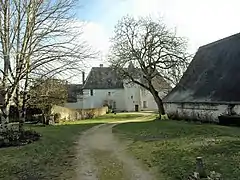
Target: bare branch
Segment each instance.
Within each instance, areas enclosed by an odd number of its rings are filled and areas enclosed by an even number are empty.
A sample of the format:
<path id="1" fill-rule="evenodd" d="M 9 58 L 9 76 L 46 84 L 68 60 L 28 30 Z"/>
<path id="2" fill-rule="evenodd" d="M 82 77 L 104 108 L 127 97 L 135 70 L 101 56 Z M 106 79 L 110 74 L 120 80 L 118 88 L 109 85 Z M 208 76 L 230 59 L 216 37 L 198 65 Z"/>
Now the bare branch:
<path id="1" fill-rule="evenodd" d="M 161 20 L 154 20 L 149 17 L 135 19 L 129 16 L 126 16 L 121 19 L 116 26 L 114 36 L 111 40 L 112 44 L 110 52 L 109 61 L 116 70 L 121 74 L 122 78 L 134 83 L 148 90 L 153 96 L 158 106 L 160 114 L 164 114 L 164 110 L 161 99 L 158 94 L 158 91 L 165 91 L 170 89 L 172 85 L 178 83 L 189 62 L 189 57 L 186 51 L 187 44 L 185 39 L 177 36 L 175 31 L 169 30 Z M 157 85 L 159 83 L 163 84 L 161 86 Z M 162 87 L 159 89 L 156 87 Z"/>
<path id="2" fill-rule="evenodd" d="M 23 101 L 22 106 L 26 106 L 26 95 L 32 82 L 30 79 L 35 79 L 37 73 L 42 73 L 42 77 L 49 75 L 55 75 L 66 79 L 71 75 L 70 71 L 76 71 L 82 67 L 85 61 L 89 60 L 96 55 L 86 43 L 80 39 L 82 29 L 81 24 L 74 19 L 73 14 L 73 9 L 76 4 L 77 0 L 35 1 L 37 0 L 0 0 L 0 58 L 3 59 L 3 68 L 0 72 L 1 74 L 4 100 L 4 104 L 2 107 L 3 120 L 1 124 L 7 124 L 9 120 L 5 120 L 8 115 L 7 109 L 14 98 L 18 107 L 20 104 L 20 97 Z M 23 97 L 19 92 L 24 92 Z M 23 112 L 26 107 L 22 107 Z"/>

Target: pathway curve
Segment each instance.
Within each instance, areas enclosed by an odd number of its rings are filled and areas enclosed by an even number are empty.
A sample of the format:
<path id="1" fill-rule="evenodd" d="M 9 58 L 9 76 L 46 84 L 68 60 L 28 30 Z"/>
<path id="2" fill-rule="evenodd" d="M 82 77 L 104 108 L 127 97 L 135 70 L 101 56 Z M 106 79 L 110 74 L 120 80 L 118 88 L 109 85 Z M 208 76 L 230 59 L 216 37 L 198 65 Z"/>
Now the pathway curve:
<path id="1" fill-rule="evenodd" d="M 126 149 L 128 142 L 124 142 L 120 141 L 117 137 L 112 134 L 112 128 L 119 123 L 123 123 L 124 121 L 112 123 L 99 125 L 92 128 L 84 132 L 81 136 L 79 140 L 77 149 L 78 153 L 77 157 L 78 159 L 77 177 L 76 180 L 153 180 L 155 179 L 151 173 L 147 171 L 141 163 L 132 156 L 126 152 Z M 137 121 L 135 120 L 128 120 L 127 122 Z"/>

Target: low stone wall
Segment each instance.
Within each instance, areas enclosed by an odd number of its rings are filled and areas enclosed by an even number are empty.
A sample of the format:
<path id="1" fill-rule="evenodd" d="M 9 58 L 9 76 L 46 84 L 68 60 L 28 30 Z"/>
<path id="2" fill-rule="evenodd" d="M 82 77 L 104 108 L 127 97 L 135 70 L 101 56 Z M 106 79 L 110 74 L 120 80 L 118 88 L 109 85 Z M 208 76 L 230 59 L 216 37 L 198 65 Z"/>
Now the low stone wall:
<path id="1" fill-rule="evenodd" d="M 229 105 L 228 103 L 218 104 L 220 103 L 164 103 L 164 106 L 167 113 L 171 118 L 171 116 L 174 118 L 194 120 L 204 121 L 211 122 L 219 122 L 218 117 L 219 116 L 226 113 Z M 236 104 L 233 110 L 238 114 L 240 114 L 240 105 L 238 104 Z"/>
<path id="2" fill-rule="evenodd" d="M 72 121 L 77 120 L 86 119 L 99 116 L 104 115 L 107 113 L 108 109 L 107 107 L 96 108 L 92 109 L 72 109 L 60 106 L 53 106 L 51 113 L 54 114 L 59 113 L 61 115 L 60 120 Z"/>
<path id="3" fill-rule="evenodd" d="M 93 117 L 96 117 L 104 115 L 108 112 L 108 107 L 101 107 L 101 108 L 85 109 L 80 110 L 82 118 L 84 119 L 89 118 L 87 117 L 93 115 Z"/>

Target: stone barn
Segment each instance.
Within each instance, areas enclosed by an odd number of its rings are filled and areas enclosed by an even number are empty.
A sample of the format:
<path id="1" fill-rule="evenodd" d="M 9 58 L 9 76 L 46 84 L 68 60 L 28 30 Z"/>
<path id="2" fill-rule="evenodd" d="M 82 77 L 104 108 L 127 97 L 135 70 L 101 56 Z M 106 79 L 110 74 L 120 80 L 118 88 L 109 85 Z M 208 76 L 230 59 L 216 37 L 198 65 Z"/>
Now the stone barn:
<path id="1" fill-rule="evenodd" d="M 218 122 L 218 116 L 225 114 L 240 114 L 240 33 L 200 47 L 179 83 L 164 99 L 165 107 L 167 113 L 176 117 L 186 119 L 195 119 L 205 121 L 211 121 Z"/>

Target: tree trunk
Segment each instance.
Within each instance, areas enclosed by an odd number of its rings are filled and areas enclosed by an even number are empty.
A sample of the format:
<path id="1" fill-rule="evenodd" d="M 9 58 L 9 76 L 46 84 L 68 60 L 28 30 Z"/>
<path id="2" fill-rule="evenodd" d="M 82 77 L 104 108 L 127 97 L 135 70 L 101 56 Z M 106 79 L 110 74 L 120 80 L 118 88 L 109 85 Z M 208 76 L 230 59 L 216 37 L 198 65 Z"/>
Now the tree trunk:
<path id="1" fill-rule="evenodd" d="M 165 111 L 162 100 L 161 99 L 158 94 L 158 92 L 156 92 L 156 94 L 155 92 L 153 96 L 156 103 L 157 103 L 159 116 L 164 115 L 165 115 Z"/>
<path id="2" fill-rule="evenodd" d="M 42 114 L 42 124 L 47 124 L 45 123 L 46 121 L 46 116 L 44 112 Z"/>
<path id="3" fill-rule="evenodd" d="M 1 116 L 1 120 L 0 133 L 2 132 L 6 132 L 8 130 L 9 118 L 10 105 L 6 105 L 1 108 L 2 113 Z"/>
<path id="4" fill-rule="evenodd" d="M 165 115 L 165 111 L 164 106 L 162 100 L 159 96 L 158 92 L 156 91 L 151 83 L 149 83 L 149 89 L 154 98 L 155 101 L 158 107 L 159 118 L 160 117 L 161 119 L 161 115 Z"/>
<path id="5" fill-rule="evenodd" d="M 24 131 L 23 127 L 25 122 L 26 116 L 26 111 L 25 107 L 21 109 L 19 115 L 19 131 L 22 132 Z"/>
<path id="6" fill-rule="evenodd" d="M 43 122 L 44 120 L 43 124 L 48 125 L 49 124 L 49 120 L 51 112 L 51 106 L 47 106 L 42 110 L 44 117 Z"/>
<path id="7" fill-rule="evenodd" d="M 19 87 L 20 89 L 19 84 L 19 82 L 16 88 L 16 93 L 14 99 L 15 97 L 15 104 L 18 110 L 18 116 L 19 128 L 19 132 L 21 132 L 22 134 L 23 130 L 22 117 L 22 110 L 20 100 L 20 92 Z"/>
<path id="8" fill-rule="evenodd" d="M 19 131 L 22 132 L 23 132 L 24 129 L 23 128 L 24 124 L 26 120 L 26 113 L 27 99 L 27 95 L 26 91 L 24 91 L 23 98 L 22 107 L 20 108 L 19 121 Z"/>

